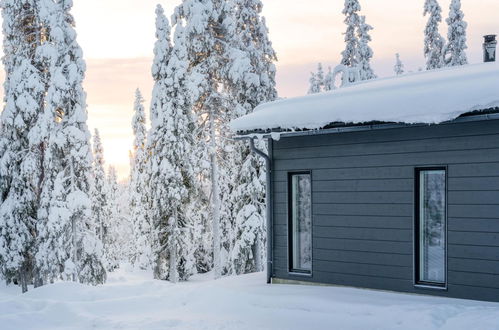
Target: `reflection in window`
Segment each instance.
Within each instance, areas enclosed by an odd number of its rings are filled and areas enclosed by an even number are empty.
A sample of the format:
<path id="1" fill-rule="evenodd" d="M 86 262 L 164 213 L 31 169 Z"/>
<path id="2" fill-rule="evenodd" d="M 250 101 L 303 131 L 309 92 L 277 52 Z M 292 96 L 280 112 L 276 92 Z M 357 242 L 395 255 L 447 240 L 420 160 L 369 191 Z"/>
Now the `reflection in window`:
<path id="1" fill-rule="evenodd" d="M 290 202 L 291 206 L 290 225 L 290 267 L 292 271 L 309 273 L 312 268 L 312 213 L 311 190 L 311 178 L 310 174 L 293 174 L 291 177 Z"/>
<path id="2" fill-rule="evenodd" d="M 419 218 L 418 220 L 419 230 L 418 234 L 419 238 L 419 273 L 418 275 L 420 283 L 428 283 L 440 285 L 444 285 L 446 281 L 446 174 L 445 170 L 421 170 L 419 173 Z"/>

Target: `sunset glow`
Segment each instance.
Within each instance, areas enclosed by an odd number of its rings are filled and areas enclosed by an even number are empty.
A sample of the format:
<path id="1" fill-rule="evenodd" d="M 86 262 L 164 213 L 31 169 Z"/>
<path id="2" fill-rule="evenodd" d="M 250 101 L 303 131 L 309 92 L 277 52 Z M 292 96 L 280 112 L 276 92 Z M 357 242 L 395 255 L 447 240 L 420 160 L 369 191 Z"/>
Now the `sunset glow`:
<path id="1" fill-rule="evenodd" d="M 127 178 L 129 166 L 128 153 L 133 138 L 130 125 L 135 87 L 140 87 L 147 103 L 150 97 L 152 86 L 150 70 L 154 40 L 154 9 L 158 0 L 75 0 L 73 13 L 76 19 L 79 41 L 84 51 L 88 67 L 85 85 L 88 94 L 89 126 L 100 130 L 104 145 L 107 164 L 116 166 L 121 178 Z M 264 11 L 270 31 L 270 36 L 279 57 L 278 70 L 278 89 L 282 98 L 304 94 L 307 89 L 309 72 L 315 69 L 316 62 L 322 62 L 326 65 L 336 65 L 344 45 L 343 36 L 344 27 L 342 13 L 343 1 L 317 0 L 264 0 Z M 422 15 L 423 1 L 378 0 L 374 1 L 361 1 L 363 11 L 368 23 L 374 27 L 372 47 L 374 51 L 373 67 L 379 76 L 393 75 L 394 53 L 399 52 L 407 70 L 415 71 L 424 65 L 422 50 L 425 19 Z M 462 0 L 468 26 L 468 56 L 471 63 L 481 62 L 482 35 L 499 33 L 499 22 L 496 15 L 499 10 L 499 2 L 495 0 Z M 160 1 L 167 13 L 171 13 L 178 1 Z M 450 0 L 440 1 L 446 18 Z M 441 25 L 442 34 L 446 36 L 446 23 Z"/>

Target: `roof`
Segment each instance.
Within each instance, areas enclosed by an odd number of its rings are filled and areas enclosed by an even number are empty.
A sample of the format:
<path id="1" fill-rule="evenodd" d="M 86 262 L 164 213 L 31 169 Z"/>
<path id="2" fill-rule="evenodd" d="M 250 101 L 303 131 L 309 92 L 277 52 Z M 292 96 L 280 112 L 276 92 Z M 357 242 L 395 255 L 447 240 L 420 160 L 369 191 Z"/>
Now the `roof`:
<path id="1" fill-rule="evenodd" d="M 366 81 L 329 92 L 275 101 L 258 106 L 254 112 L 231 122 L 231 131 L 241 134 L 276 131 L 315 130 L 324 128 L 334 123 L 341 123 L 354 126 L 365 123 L 436 124 L 453 120 L 469 112 L 499 107 L 499 63 L 484 63 L 408 74 L 400 76 Z"/>

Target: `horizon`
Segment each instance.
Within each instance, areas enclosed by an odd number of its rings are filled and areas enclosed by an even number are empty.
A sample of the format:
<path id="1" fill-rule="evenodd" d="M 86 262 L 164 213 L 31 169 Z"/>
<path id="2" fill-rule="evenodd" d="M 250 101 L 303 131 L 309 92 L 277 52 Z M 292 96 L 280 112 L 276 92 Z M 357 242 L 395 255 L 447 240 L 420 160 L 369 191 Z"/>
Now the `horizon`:
<path id="1" fill-rule="evenodd" d="M 109 0 L 105 2 L 98 0 L 74 1 L 72 13 L 75 17 L 79 43 L 83 50 L 87 66 L 87 71 L 84 86 L 86 91 L 89 117 L 88 124 L 92 135 L 95 128 L 99 129 L 103 143 L 106 165 L 116 167 L 120 181 L 127 179 L 129 170 L 129 152 L 133 139 L 131 124 L 135 88 L 140 88 L 146 101 L 145 105 L 148 115 L 149 101 L 153 84 L 150 72 L 155 36 L 155 7 L 158 0 Z M 279 97 L 293 97 L 307 94 L 310 72 L 315 71 L 317 63 L 322 62 L 325 68 L 337 65 L 344 47 L 343 34 L 345 27 L 342 14 L 343 1 L 332 2 L 324 0 L 314 0 L 314 6 L 303 0 L 290 2 L 283 0 L 264 1 L 263 12 L 278 59 L 276 80 Z M 379 77 L 392 76 L 396 53 L 400 53 L 406 71 L 416 71 L 425 64 L 423 54 L 423 31 L 427 18 L 423 16 L 423 0 L 409 3 L 395 0 L 381 0 L 375 2 L 361 1 L 361 14 L 366 16 L 367 23 L 373 26 L 371 46 L 374 52 L 372 66 Z M 468 27 L 467 31 L 468 59 L 470 64 L 482 62 L 482 43 L 484 34 L 499 34 L 499 25 L 494 13 L 499 11 L 499 3 L 494 0 L 481 0 L 480 5 L 464 0 L 462 5 Z M 446 38 L 448 9 L 450 0 L 441 1 L 443 21 L 440 27 L 442 35 Z M 168 18 L 180 1 L 161 1 Z"/>

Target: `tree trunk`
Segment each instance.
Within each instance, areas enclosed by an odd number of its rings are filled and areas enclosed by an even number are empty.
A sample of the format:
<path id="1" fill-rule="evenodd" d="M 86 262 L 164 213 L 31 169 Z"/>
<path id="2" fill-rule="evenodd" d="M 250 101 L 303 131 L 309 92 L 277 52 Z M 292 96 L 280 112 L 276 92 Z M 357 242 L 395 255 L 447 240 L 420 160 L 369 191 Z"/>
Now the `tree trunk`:
<path id="1" fill-rule="evenodd" d="M 26 293 L 28 291 L 27 278 L 27 268 L 24 264 L 20 267 L 19 271 L 19 275 L 20 279 L 19 280 L 22 291 L 22 293 Z"/>
<path id="2" fill-rule="evenodd" d="M 262 260 L 261 256 L 262 252 L 261 235 L 260 233 L 257 233 L 254 247 L 253 254 L 254 252 L 255 266 L 256 272 L 261 272 L 263 269 L 262 264 Z"/>
<path id="3" fill-rule="evenodd" d="M 221 277 L 220 232 L 220 199 L 218 185 L 218 170 L 216 152 L 216 134 L 215 129 L 214 114 L 210 111 L 210 152 L 211 174 L 211 180 L 212 190 L 211 188 L 212 200 L 211 204 L 212 210 L 212 221 L 213 245 L 214 278 L 217 279 Z"/>
<path id="4" fill-rule="evenodd" d="M 33 285 L 34 283 L 34 288 L 36 288 L 40 287 L 44 285 L 42 277 L 39 271 L 39 269 L 35 268 L 34 271 L 34 280 Z"/>
<path id="5" fill-rule="evenodd" d="M 169 248 L 170 252 L 169 267 L 169 276 L 170 282 L 175 283 L 179 282 L 178 281 L 177 256 L 176 236 L 179 233 L 176 231 L 177 223 L 177 212 L 174 212 L 174 221 L 171 225 L 171 229 L 169 234 L 170 236 Z"/>
<path id="6" fill-rule="evenodd" d="M 71 218 L 72 241 L 72 253 L 73 271 L 72 278 L 73 282 L 77 282 L 77 271 L 78 267 L 77 260 L 77 247 L 76 226 L 76 218 L 74 214 L 73 214 Z M 71 158 L 70 162 L 71 187 L 71 192 L 73 192 L 75 188 L 75 179 L 74 181 L 75 175 L 73 166 L 73 161 Z"/>

